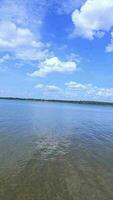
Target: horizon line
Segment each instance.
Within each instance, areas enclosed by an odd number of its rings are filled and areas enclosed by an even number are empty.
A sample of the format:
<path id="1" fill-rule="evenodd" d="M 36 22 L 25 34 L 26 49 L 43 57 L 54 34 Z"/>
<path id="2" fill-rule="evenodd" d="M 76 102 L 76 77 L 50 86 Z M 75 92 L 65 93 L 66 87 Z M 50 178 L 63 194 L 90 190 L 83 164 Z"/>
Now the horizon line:
<path id="1" fill-rule="evenodd" d="M 41 98 L 43 99 L 39 98 L 29 98 L 25 97 L 27 98 L 21 97 L 13 97 L 9 96 L 5 97 L 4 96 L 2 97 L 1 95 L 0 99 L 2 99 L 6 100 L 4 99 L 9 100 L 18 100 L 29 101 L 33 101 L 48 102 L 57 102 L 61 103 L 59 102 L 64 103 L 71 103 L 75 104 L 73 103 L 78 104 L 85 104 L 100 105 L 112 105 L 113 107 L 113 102 L 102 101 L 90 100 L 72 100 L 58 99 L 45 99 Z"/>

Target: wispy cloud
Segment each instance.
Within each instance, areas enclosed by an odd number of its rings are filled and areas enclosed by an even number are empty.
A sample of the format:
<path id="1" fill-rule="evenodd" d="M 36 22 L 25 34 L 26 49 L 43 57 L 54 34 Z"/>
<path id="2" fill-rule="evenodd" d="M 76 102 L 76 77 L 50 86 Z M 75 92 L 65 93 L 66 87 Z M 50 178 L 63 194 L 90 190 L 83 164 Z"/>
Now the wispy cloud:
<path id="1" fill-rule="evenodd" d="M 85 0 L 61 0 L 63 1 L 59 0 L 53 0 L 54 4 L 54 7 L 56 5 L 55 13 L 56 12 L 59 14 L 68 14 L 72 13 L 73 10 L 81 6 Z"/>
<path id="2" fill-rule="evenodd" d="M 47 8 L 47 4 L 46 0 L 37 1 L 37 0 L 30 1 L 28 0 L 18 0 L 20 1 L 14 0 L 2 0 L 2 2 L 0 6 L 0 20 L 12 21 L 12 22 L 17 24 L 20 25 L 32 27 L 35 26 L 39 28 L 43 21 L 44 16 L 45 18 Z"/>

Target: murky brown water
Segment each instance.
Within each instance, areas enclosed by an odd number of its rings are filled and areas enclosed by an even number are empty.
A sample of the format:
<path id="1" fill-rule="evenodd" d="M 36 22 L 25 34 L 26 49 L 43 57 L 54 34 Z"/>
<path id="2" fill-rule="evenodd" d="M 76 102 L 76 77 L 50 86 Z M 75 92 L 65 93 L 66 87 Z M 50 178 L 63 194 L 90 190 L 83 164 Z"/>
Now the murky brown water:
<path id="1" fill-rule="evenodd" d="M 0 200 L 113 200 L 113 107 L 99 106 L 78 105 L 54 103 L 46 103 L 32 102 L 16 101 L 0 100 Z"/>

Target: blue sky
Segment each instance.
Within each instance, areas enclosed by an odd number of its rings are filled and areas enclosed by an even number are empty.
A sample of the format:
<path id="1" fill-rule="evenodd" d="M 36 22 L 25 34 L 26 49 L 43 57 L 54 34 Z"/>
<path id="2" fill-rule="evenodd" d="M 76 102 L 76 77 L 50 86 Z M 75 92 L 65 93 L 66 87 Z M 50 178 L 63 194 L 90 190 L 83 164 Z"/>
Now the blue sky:
<path id="1" fill-rule="evenodd" d="M 53 0 L 23 0 L 0 0 L 0 96 L 27 97 L 37 98 L 58 99 L 87 100 L 109 101 L 113 101 L 113 0 L 104 0 L 100 2 L 97 0 Z"/>

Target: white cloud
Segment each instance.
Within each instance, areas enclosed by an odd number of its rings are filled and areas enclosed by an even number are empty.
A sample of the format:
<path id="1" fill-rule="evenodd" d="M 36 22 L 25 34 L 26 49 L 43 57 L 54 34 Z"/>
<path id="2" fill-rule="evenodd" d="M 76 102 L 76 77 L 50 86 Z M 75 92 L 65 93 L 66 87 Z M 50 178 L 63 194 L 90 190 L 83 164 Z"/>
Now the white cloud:
<path id="1" fill-rule="evenodd" d="M 10 61 L 10 57 L 11 58 L 9 54 L 7 54 L 3 56 L 0 58 L 0 63 L 3 63 L 8 61 L 9 59 Z"/>
<path id="2" fill-rule="evenodd" d="M 29 46 L 33 47 L 38 46 L 40 46 L 40 44 L 38 44 L 35 40 L 34 36 L 30 30 L 26 28 L 22 28 L 17 26 L 13 22 L 7 21 L 1 21 L 0 24 L 0 48 L 21 48 L 25 46 L 29 47 Z"/>
<path id="3" fill-rule="evenodd" d="M 62 61 L 57 57 L 51 57 L 53 58 L 48 58 L 42 62 L 40 64 L 38 67 L 39 69 L 36 71 L 30 74 L 30 76 L 35 77 L 43 77 L 47 75 L 48 74 L 56 72 L 60 73 L 71 72 L 75 71 L 77 67 L 76 63 L 72 61 Z"/>
<path id="4" fill-rule="evenodd" d="M 10 1 L 11 0 L 2 0 L 0 7 L 0 20 L 7 20 L 5 21 L 9 20 L 20 24 L 25 24 L 25 20 L 27 24 L 28 19 L 27 12 L 25 5 L 25 2 L 24 4 L 25 0 L 23 3 L 21 3 L 21 0 L 19 2 L 14 0 Z"/>
<path id="5" fill-rule="evenodd" d="M 69 82 L 65 84 L 67 88 L 66 89 L 71 92 L 73 91 L 74 92 L 78 93 L 78 95 L 83 95 L 83 97 L 97 98 L 101 97 L 99 98 L 113 98 L 113 88 L 100 88 L 96 86 L 94 86 L 91 84 L 83 84 L 75 82 Z"/>
<path id="6" fill-rule="evenodd" d="M 34 87 L 37 89 L 43 89 L 44 87 L 44 85 L 42 84 L 38 84 Z"/>
<path id="7" fill-rule="evenodd" d="M 113 52 L 113 32 L 111 32 L 111 41 L 109 45 L 108 43 L 108 46 L 106 48 L 106 52 L 109 52 L 107 53 Z"/>
<path id="8" fill-rule="evenodd" d="M 62 89 L 55 85 L 49 85 L 39 84 L 35 86 L 36 89 L 40 89 L 41 90 L 46 94 L 52 93 L 59 94 L 61 93 Z"/>
<path id="9" fill-rule="evenodd" d="M 94 39 L 94 37 L 103 37 L 105 33 L 110 31 L 113 25 L 113 0 L 88 0 L 81 6 L 80 10 L 76 9 L 72 14 L 72 20 L 75 26 L 75 29 L 74 34 L 88 39 Z"/>
<path id="10" fill-rule="evenodd" d="M 91 84 L 83 85 L 83 84 L 71 81 L 71 82 L 66 83 L 65 85 L 66 85 L 68 89 L 75 90 L 85 90 L 90 88 L 93 86 Z"/>
<path id="11" fill-rule="evenodd" d="M 17 60 L 21 61 L 25 64 L 30 63 L 31 65 L 35 63 L 38 69 L 29 75 L 33 77 L 37 76 L 38 77 L 43 77 L 51 73 L 58 72 L 58 73 L 71 72 L 75 71 L 77 66 L 76 61 L 74 62 L 72 58 L 70 59 L 62 60 L 56 56 L 54 52 L 51 50 L 49 50 L 53 48 L 49 45 L 43 43 L 40 34 L 40 29 L 36 22 L 37 27 L 37 31 L 35 32 L 32 28 L 32 23 L 29 22 L 29 16 L 27 4 L 28 0 L 26 0 L 23 4 L 21 0 L 20 1 L 19 11 L 17 8 L 18 2 L 16 6 L 16 2 L 12 0 L 12 1 L 11 5 L 9 0 L 3 0 L 3 3 L 0 9 L 1 14 L 2 12 L 3 18 L 0 14 L 0 52 L 3 56 L 3 58 L 1 58 L 1 62 L 12 59 L 16 61 Z M 40 3 L 37 3 L 41 5 L 41 6 L 41 10 L 39 5 L 37 5 L 38 9 L 40 11 L 44 10 L 42 8 L 46 6 L 45 0 Z M 41 14 L 36 14 L 39 16 L 39 20 L 41 19 L 40 16 L 44 15 L 41 11 Z M 6 54 L 10 55 L 10 58 L 6 58 L 5 55 Z M 33 6 L 33 9 L 36 2 L 34 2 L 34 3 L 31 7 Z M 23 8 L 23 11 L 21 11 L 21 8 Z M 38 20 L 38 17 L 34 18 Z M 14 13 L 11 11 L 14 10 Z M 34 12 L 31 14 L 34 15 Z M 35 23 L 34 20 L 33 23 Z"/>
<path id="12" fill-rule="evenodd" d="M 29 60 L 27 61 L 34 60 L 41 60 L 45 58 L 46 57 L 48 53 L 48 49 L 46 49 L 46 45 L 44 45 L 41 41 L 37 39 L 31 30 L 27 28 L 23 28 L 17 25 L 10 21 L 0 21 L 0 47 L 2 52 L 5 51 L 11 52 L 15 58 L 23 60 Z"/>
<path id="13" fill-rule="evenodd" d="M 25 61 L 34 61 L 38 62 L 35 64 L 38 66 L 38 70 L 30 74 L 33 77 L 43 77 L 50 73 L 57 72 L 61 73 L 66 72 L 72 72 L 76 70 L 77 65 L 74 61 L 73 62 L 71 57 L 69 61 L 62 61 L 57 57 L 54 54 L 54 53 L 49 50 L 48 43 L 47 45 L 38 40 L 30 29 L 18 26 L 12 22 L 8 21 L 0 21 L 0 49 L 1 47 L 2 51 L 6 51 L 12 54 L 13 54 L 13 58 Z"/>
<path id="14" fill-rule="evenodd" d="M 46 49 L 45 50 L 40 48 L 39 49 L 31 48 L 26 49 L 28 48 L 24 49 L 20 49 L 19 52 L 17 49 L 16 54 L 16 58 L 21 60 L 28 61 L 37 61 L 37 63 L 40 61 L 45 59 L 49 56 L 50 52 Z"/>
<path id="15" fill-rule="evenodd" d="M 80 100 L 98 100 L 103 101 L 101 100 L 109 101 L 113 101 L 113 88 L 103 88 L 95 86 L 94 86 L 91 84 L 84 84 L 72 81 L 65 83 L 65 85 L 61 87 L 55 86 L 57 85 L 49 85 L 39 84 L 34 87 L 39 90 L 44 98 L 52 98 L 63 99 Z"/>
<path id="16" fill-rule="evenodd" d="M 11 21 L 16 24 L 25 26 L 30 27 L 35 27 L 39 29 L 42 25 L 44 23 L 42 23 L 46 13 L 47 5 L 46 0 L 37 1 L 37 0 L 30 1 L 28 0 L 18 0 L 20 1 L 14 0 L 2 0 L 1 4 L 0 5 L 0 20 Z"/>
<path id="17" fill-rule="evenodd" d="M 11 0 L 3 0 L 0 6 L 0 52 L 4 53 L 5 51 L 7 52 L 11 52 L 13 59 L 14 57 L 21 60 L 31 61 L 34 60 L 41 60 L 45 58 L 47 56 L 48 52 L 47 45 L 42 43 L 41 40 L 41 32 L 42 22 L 45 16 L 47 4 L 46 5 L 46 0 L 42 0 L 41 2 L 37 1 L 29 2 L 29 0 L 24 0 L 26 1 L 20 0 L 19 2 L 14 0 L 10 1 Z"/>
<path id="18" fill-rule="evenodd" d="M 47 85 L 46 87 L 47 93 L 48 91 L 51 92 L 61 92 L 61 88 L 57 87 L 59 86 L 51 85 Z"/>

